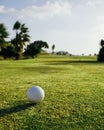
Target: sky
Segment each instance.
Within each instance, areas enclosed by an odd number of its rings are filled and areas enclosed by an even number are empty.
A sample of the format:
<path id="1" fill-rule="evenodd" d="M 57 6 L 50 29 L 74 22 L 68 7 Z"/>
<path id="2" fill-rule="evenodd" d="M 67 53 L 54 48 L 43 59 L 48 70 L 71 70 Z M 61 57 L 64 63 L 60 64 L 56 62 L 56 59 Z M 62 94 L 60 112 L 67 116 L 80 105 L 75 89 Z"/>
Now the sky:
<path id="1" fill-rule="evenodd" d="M 25 23 L 26 25 L 29 29 L 29 34 L 31 37 L 31 42 L 38 40 L 42 40 L 47 42 L 50 48 L 46 51 L 51 51 L 52 45 L 55 44 L 55 51 L 67 51 L 72 54 L 79 55 L 83 54 L 87 55 L 92 54 L 92 55 L 99 52 L 100 46 L 99 44 L 101 39 L 104 39 L 104 0 L 0 0 L 0 23 L 4 23 L 10 35 L 9 38 L 10 39 L 14 38 L 15 31 L 14 33 L 13 29 L 13 25 L 17 20 L 21 22 L 21 23 Z"/>

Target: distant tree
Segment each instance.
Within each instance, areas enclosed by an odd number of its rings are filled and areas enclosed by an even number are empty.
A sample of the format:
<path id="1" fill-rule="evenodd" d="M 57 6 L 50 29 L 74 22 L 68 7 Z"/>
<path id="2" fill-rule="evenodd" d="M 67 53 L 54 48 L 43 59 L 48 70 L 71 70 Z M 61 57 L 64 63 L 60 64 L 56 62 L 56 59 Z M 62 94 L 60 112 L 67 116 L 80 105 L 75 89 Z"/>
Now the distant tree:
<path id="1" fill-rule="evenodd" d="M 49 48 L 48 44 L 46 44 L 48 43 L 43 41 L 39 40 L 41 41 L 35 41 L 32 43 L 26 46 L 28 47 L 25 49 L 24 55 L 27 56 L 31 56 L 33 58 L 38 54 L 41 52 L 42 48 Z"/>
<path id="2" fill-rule="evenodd" d="M 54 43 L 52 46 L 52 53 L 54 53 L 55 45 Z"/>
<path id="3" fill-rule="evenodd" d="M 6 39 L 9 35 L 5 26 L 3 25 L 5 24 L 0 23 L 0 49 L 1 51 L 4 47 L 6 42 Z"/>
<path id="4" fill-rule="evenodd" d="M 68 55 L 70 54 L 66 51 L 59 51 L 55 54 L 60 55 Z"/>
<path id="5" fill-rule="evenodd" d="M 98 55 L 98 62 L 104 62 L 104 40 L 101 40 L 100 43 L 101 48 Z"/>
<path id="6" fill-rule="evenodd" d="M 18 59 L 22 56 L 23 52 L 23 49 L 27 41 L 28 43 L 30 40 L 30 36 L 28 35 L 28 31 L 29 33 L 27 26 L 26 28 L 25 24 L 22 24 L 18 21 L 16 21 L 13 27 L 13 31 L 14 29 L 16 31 L 16 35 L 14 39 L 11 40 L 11 42 L 14 46 L 16 51 L 16 59 Z"/>
<path id="7" fill-rule="evenodd" d="M 94 52 L 94 56 L 97 56 L 96 52 L 95 54 Z"/>

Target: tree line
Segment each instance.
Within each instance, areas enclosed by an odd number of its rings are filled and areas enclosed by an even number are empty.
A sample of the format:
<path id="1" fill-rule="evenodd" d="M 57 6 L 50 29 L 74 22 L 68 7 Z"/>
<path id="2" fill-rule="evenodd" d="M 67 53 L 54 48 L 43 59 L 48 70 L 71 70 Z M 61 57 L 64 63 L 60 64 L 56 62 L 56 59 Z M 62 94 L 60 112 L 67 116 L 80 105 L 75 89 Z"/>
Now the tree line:
<path id="1" fill-rule="evenodd" d="M 13 30 L 15 31 L 15 37 L 9 41 L 5 40 L 8 38 L 9 34 L 7 31 L 7 30 L 4 24 L 2 23 L 0 23 L 0 56 L 2 56 L 6 59 L 7 58 L 15 58 L 17 60 L 24 56 L 29 56 L 33 58 L 35 57 L 33 56 L 35 56 L 41 52 L 42 48 L 49 48 L 48 43 L 44 41 L 41 40 L 35 41 L 27 45 L 27 46 L 24 50 L 25 45 L 30 42 L 30 38 L 28 26 L 27 28 L 26 25 L 21 23 L 22 22 L 16 21 L 13 26 Z"/>
<path id="2" fill-rule="evenodd" d="M 35 41 L 27 45 L 25 49 L 24 48 L 26 44 L 30 42 L 30 35 L 28 34 L 29 32 L 29 28 L 25 26 L 27 25 L 20 23 L 22 22 L 16 21 L 13 26 L 13 30 L 15 31 L 15 37 L 9 41 L 5 40 L 8 38 L 9 34 L 7 31 L 7 30 L 4 24 L 2 23 L 0 23 L 0 56 L 2 56 L 5 58 L 3 59 L 10 58 L 15 58 L 17 60 L 23 57 L 28 57 L 29 55 L 32 59 L 33 58 L 38 54 L 41 52 L 42 48 L 49 48 L 48 43 L 44 41 L 41 40 Z M 104 62 L 104 41 L 103 38 L 100 42 L 100 45 L 101 47 L 98 54 L 97 58 L 98 62 Z M 53 43 L 52 50 L 53 55 L 54 53 L 55 45 Z"/>

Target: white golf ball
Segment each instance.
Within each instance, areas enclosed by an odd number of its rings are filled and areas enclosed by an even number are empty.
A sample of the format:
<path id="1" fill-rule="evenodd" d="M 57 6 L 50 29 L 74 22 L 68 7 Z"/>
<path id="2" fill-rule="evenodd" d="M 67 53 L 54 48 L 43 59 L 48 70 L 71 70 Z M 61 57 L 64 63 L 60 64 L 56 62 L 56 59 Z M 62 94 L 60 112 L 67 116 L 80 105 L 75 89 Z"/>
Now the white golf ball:
<path id="1" fill-rule="evenodd" d="M 43 89 L 41 87 L 37 86 L 34 86 L 30 87 L 27 91 L 27 97 L 30 102 L 35 103 L 41 102 L 44 98 L 45 94 Z"/>

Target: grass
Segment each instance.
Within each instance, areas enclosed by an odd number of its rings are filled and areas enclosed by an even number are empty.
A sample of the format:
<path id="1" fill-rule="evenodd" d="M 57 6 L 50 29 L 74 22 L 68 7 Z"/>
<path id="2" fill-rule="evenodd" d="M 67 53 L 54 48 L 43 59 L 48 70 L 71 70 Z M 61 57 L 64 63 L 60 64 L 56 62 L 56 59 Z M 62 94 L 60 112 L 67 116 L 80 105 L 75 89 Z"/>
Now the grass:
<path id="1" fill-rule="evenodd" d="M 75 57 L 48 55 L 44 55 L 34 59 L 14 61 L 10 60 L 4 61 L 0 61 L 0 119 L 0 130 L 104 130 L 104 63 L 96 63 L 96 57 Z M 33 104 L 29 103 L 26 96 L 26 92 L 28 88 L 32 86 L 32 85 L 36 85 L 40 86 L 44 89 L 45 93 L 45 98 L 42 102 L 37 104 Z"/>

